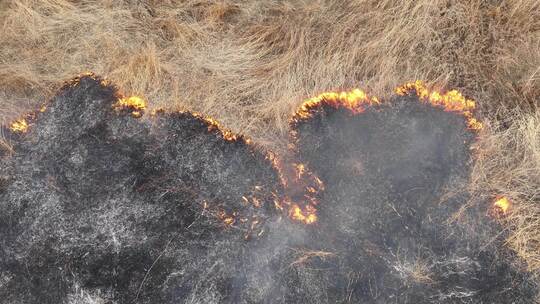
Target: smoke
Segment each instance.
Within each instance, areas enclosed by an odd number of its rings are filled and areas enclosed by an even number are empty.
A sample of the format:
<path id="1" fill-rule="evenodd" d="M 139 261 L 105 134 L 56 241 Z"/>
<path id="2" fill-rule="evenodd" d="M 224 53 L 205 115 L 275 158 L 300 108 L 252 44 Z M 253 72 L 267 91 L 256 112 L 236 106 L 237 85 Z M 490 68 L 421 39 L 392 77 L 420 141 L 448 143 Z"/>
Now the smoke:
<path id="1" fill-rule="evenodd" d="M 83 76 L 66 85 L 43 110 L 29 116 L 27 131 L 8 131 L 14 151 L 3 150 L 0 160 L 0 296 L 7 303 L 534 303 L 536 287 L 529 275 L 521 270 L 514 255 L 504 247 L 502 229 L 488 214 L 489 205 L 466 192 L 475 136 L 463 116 L 418 101 L 417 95 L 399 96 L 384 104 L 374 104 L 359 112 L 323 104 L 311 109 L 310 117 L 291 123 L 293 150 L 284 159 L 302 164 L 324 183 L 324 190 L 305 198 L 316 201 L 317 221 L 311 225 L 289 219 L 287 210 L 279 210 L 291 192 L 283 182 L 284 168 L 276 168 L 271 159 L 240 136 L 228 134 L 211 121 L 193 113 L 139 113 L 145 109 L 115 106 L 120 97 L 114 87 L 93 76 Z M 297 190 L 294 199 L 302 198 Z"/>

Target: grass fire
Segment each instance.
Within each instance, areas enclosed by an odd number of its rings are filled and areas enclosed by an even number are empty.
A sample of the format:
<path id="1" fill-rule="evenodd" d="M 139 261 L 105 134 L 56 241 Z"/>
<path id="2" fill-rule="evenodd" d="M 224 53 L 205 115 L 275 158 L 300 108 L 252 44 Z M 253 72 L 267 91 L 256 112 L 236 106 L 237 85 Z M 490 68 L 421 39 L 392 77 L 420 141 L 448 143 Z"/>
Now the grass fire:
<path id="1" fill-rule="evenodd" d="M 90 73 L 68 82 L 47 105 L 34 112 L 21 134 L 21 119 L 4 128 L 12 146 L 11 153 L 2 153 L 0 236 L 2 242 L 0 295 L 9 303 L 71 303 L 83 293 L 88 299 L 114 303 L 533 303 L 538 288 L 534 276 L 519 263 L 515 253 L 507 247 L 500 219 L 510 211 L 509 199 L 501 196 L 494 202 L 472 194 L 468 187 L 480 123 L 474 117 L 474 103 L 455 91 L 444 93 L 429 92 L 418 82 L 398 88 L 395 96 L 387 100 L 369 96 L 359 89 L 346 93 L 324 93 L 303 103 L 290 120 L 290 148 L 281 154 L 265 151 L 244 137 L 233 133 L 209 117 L 185 111 L 156 110 L 146 115 L 148 103 L 139 97 L 123 97 L 113 85 Z M 500 216 L 489 216 L 494 207 Z"/>
<path id="2" fill-rule="evenodd" d="M 540 304 L 540 2 L 536 0 L 485 1 L 481 0 L 318 0 L 314 1 L 278 0 L 237 1 L 231 0 L 0 0 L 0 209 L 0 304 L 238 304 L 362 303 L 369 304 Z"/>

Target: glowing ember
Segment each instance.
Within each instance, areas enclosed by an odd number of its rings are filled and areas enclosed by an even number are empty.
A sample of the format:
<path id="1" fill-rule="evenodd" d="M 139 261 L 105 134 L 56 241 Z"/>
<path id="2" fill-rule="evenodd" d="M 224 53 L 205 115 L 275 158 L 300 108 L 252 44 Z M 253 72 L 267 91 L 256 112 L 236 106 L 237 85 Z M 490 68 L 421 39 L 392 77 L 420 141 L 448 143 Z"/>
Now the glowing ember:
<path id="1" fill-rule="evenodd" d="M 312 224 L 316 222 L 317 220 L 316 210 L 313 206 L 309 205 L 306 206 L 305 210 L 302 210 L 297 204 L 293 204 L 290 210 L 289 211 L 289 216 L 294 220 L 301 222 L 305 224 Z"/>
<path id="2" fill-rule="evenodd" d="M 63 86 L 62 89 L 64 89 L 76 87 L 79 85 L 81 80 L 85 78 L 89 78 L 94 80 L 98 82 L 103 86 L 105 87 L 110 86 L 112 85 L 110 81 L 102 77 L 96 75 L 92 72 L 88 71 L 86 71 L 75 77 L 65 81 Z"/>
<path id="3" fill-rule="evenodd" d="M 501 197 L 494 202 L 494 207 L 503 214 L 507 214 L 511 206 L 511 204 L 509 200 L 505 197 Z"/>
<path id="4" fill-rule="evenodd" d="M 282 211 L 284 210 L 283 203 L 279 200 L 277 198 L 275 199 L 274 200 L 274 205 L 277 211 L 278 210 Z M 274 196 L 276 197 L 277 196 L 274 192 Z"/>
<path id="5" fill-rule="evenodd" d="M 222 127 L 219 123 L 219 122 L 212 118 L 195 113 L 193 114 L 208 123 L 208 129 L 209 131 L 218 130 L 222 135 L 225 140 L 230 141 L 235 141 L 239 139 L 239 136 L 235 134 L 231 131 Z"/>
<path id="6" fill-rule="evenodd" d="M 227 214 L 225 211 L 221 210 L 216 213 L 217 217 L 222 220 L 223 223 L 227 226 L 232 226 L 235 222 L 235 214 Z"/>
<path id="7" fill-rule="evenodd" d="M 10 125 L 10 128 L 13 132 L 24 133 L 26 132 L 28 128 L 28 124 L 26 120 L 24 119 L 18 119 Z"/>
<path id="8" fill-rule="evenodd" d="M 296 173 L 296 179 L 300 180 L 305 173 L 305 165 L 303 164 L 294 164 Z"/>
<path id="9" fill-rule="evenodd" d="M 128 109 L 132 111 L 132 116 L 137 118 L 142 116 L 142 113 L 146 107 L 146 101 L 140 97 L 136 96 L 130 96 L 132 97 L 124 98 L 120 98 L 117 103 L 113 104 L 113 108 L 117 110 L 124 109 Z"/>
<path id="10" fill-rule="evenodd" d="M 225 140 L 230 141 L 236 141 L 242 138 L 246 144 L 250 144 L 251 140 L 244 136 L 236 134 L 230 130 L 225 128 L 216 120 L 210 117 L 197 112 L 189 111 L 178 111 L 178 113 L 191 115 L 199 119 L 204 122 L 208 125 L 208 131 L 212 132 L 214 130 L 219 132 Z M 151 115 L 156 115 L 159 113 L 163 113 L 167 112 L 163 109 L 155 109 L 151 111 Z"/>
<path id="11" fill-rule="evenodd" d="M 476 105 L 474 101 L 466 98 L 459 92 L 456 90 L 452 90 L 442 94 L 436 91 L 431 91 L 420 81 L 416 81 L 414 82 L 406 83 L 396 89 L 396 93 L 402 96 L 411 94 L 415 94 L 422 100 L 426 101 L 435 106 L 443 107 L 445 111 L 458 112 L 462 114 L 467 120 L 468 128 L 472 130 L 479 130 L 483 127 L 481 123 L 473 117 L 472 112 L 475 109 Z"/>
<path id="12" fill-rule="evenodd" d="M 232 225 L 234 222 L 234 218 L 230 217 L 228 217 L 224 219 L 223 222 L 227 225 Z"/>
<path id="13" fill-rule="evenodd" d="M 272 162 L 273 166 L 278 173 L 285 195 L 281 197 L 274 193 L 274 205 L 277 211 L 286 211 L 290 219 L 306 224 L 314 224 L 317 220 L 317 211 L 316 207 L 318 203 L 318 194 L 324 190 L 324 185 L 321 180 L 310 171 L 305 164 L 292 162 L 288 161 L 284 162 L 269 151 L 267 158 Z"/>
<path id="14" fill-rule="evenodd" d="M 370 97 L 363 91 L 359 89 L 355 89 L 348 92 L 326 92 L 321 94 L 316 97 L 306 100 L 295 114 L 293 120 L 307 119 L 307 118 L 311 117 L 312 110 L 321 106 L 322 105 L 328 105 L 337 108 L 345 108 L 350 110 L 354 113 L 359 113 L 364 111 L 364 105 L 371 105 L 380 103 L 378 98 L 374 97 Z"/>

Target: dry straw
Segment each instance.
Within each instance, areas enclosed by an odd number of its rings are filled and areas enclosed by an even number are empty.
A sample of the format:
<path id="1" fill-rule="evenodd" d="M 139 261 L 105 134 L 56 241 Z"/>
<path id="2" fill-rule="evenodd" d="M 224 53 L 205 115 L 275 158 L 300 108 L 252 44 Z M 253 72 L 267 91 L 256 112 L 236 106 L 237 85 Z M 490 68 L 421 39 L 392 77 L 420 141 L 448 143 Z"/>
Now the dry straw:
<path id="1" fill-rule="evenodd" d="M 145 95 L 150 101 L 149 108 L 189 108 L 214 117 L 224 125 L 276 150 L 285 147 L 287 123 L 290 114 L 306 98 L 328 90 L 346 90 L 359 87 L 376 96 L 388 97 L 396 86 L 409 80 L 422 79 L 435 86 L 458 89 L 478 102 L 480 115 L 489 127 L 482 134 L 479 159 L 473 174 L 473 184 L 510 197 L 516 206 L 508 220 L 512 233 L 508 242 L 528 263 L 531 270 L 540 270 L 540 149 L 540 110 L 540 2 L 533 0 L 498 1 L 468 0 L 446 1 L 439 0 L 321 1 L 277 1 L 195 0 L 181 1 L 127 0 L 121 1 L 7 0 L 0 3 L 0 121 L 11 121 L 29 108 L 36 108 L 60 86 L 62 81 L 87 70 L 106 76 L 129 94 Z"/>

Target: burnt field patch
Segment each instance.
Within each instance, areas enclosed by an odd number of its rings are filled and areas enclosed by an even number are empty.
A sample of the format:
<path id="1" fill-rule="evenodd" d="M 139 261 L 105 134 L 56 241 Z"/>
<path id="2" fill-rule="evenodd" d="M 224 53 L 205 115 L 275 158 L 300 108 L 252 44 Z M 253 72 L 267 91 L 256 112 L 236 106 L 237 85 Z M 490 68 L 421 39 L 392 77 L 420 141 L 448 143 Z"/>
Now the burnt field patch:
<path id="1" fill-rule="evenodd" d="M 189 112 L 167 113 L 163 111 L 147 112 L 143 99 L 121 97 L 115 87 L 90 74 L 68 82 L 47 105 L 5 129 L 13 148 L 2 150 L 0 162 L 0 296 L 8 303 L 534 303 L 537 287 L 529 274 L 523 271 L 518 259 L 504 245 L 505 234 L 492 210 L 492 203 L 472 196 L 467 189 L 474 152 L 472 148 L 481 124 L 472 117 L 473 104 L 457 95 L 429 95 L 417 84 L 402 87 L 392 101 L 382 102 L 359 91 L 348 94 L 326 94 L 305 103 L 291 120 L 291 149 L 287 154 L 274 157 L 254 147 L 250 140 L 226 130 L 211 119 Z"/>
<path id="2" fill-rule="evenodd" d="M 336 253 L 329 261 L 313 260 L 305 271 L 330 286 L 334 297 L 339 302 L 364 303 L 534 303 L 535 288 L 529 277 L 514 267 L 515 256 L 503 246 L 505 236 L 493 216 L 491 203 L 472 198 L 467 189 L 473 157 L 472 146 L 477 133 L 470 129 L 466 117 L 420 101 L 414 92 L 409 95 L 396 97 L 387 104 L 371 105 L 357 114 L 346 108 L 323 103 L 310 111 L 309 118 L 293 122 L 293 133 L 299 157 L 326 185 L 319 207 L 319 228 L 312 231 L 313 247 L 309 250 Z M 326 268 L 325 273 L 310 269 Z"/>

